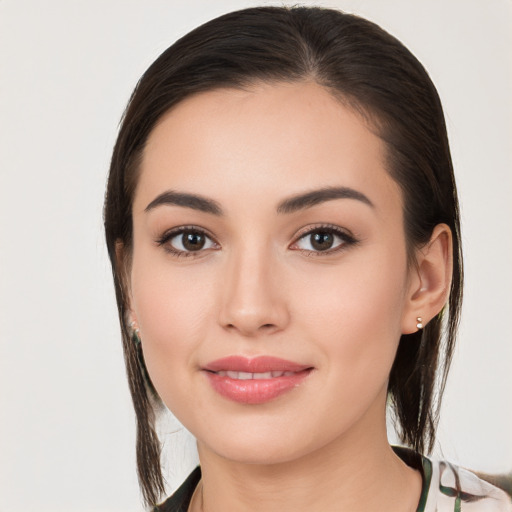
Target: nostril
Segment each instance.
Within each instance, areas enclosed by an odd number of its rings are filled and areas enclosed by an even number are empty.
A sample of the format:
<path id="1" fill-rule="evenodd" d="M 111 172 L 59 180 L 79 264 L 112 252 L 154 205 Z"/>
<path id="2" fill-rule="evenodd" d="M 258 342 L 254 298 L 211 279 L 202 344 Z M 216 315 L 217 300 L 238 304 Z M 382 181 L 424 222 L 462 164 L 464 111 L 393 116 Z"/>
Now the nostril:
<path id="1" fill-rule="evenodd" d="M 264 331 L 272 330 L 276 329 L 276 325 L 269 323 L 268 323 L 260 326 L 260 330 L 266 330 Z"/>

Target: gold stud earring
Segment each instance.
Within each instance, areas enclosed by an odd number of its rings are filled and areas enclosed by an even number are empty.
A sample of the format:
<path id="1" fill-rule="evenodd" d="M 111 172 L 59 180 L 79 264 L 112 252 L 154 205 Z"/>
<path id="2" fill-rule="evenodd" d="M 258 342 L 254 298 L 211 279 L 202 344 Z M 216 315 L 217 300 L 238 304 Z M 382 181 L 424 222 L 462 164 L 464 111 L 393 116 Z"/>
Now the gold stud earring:
<path id="1" fill-rule="evenodd" d="M 421 317 L 417 317 L 417 322 L 416 326 L 418 330 L 424 329 L 423 328 L 423 321 Z"/>

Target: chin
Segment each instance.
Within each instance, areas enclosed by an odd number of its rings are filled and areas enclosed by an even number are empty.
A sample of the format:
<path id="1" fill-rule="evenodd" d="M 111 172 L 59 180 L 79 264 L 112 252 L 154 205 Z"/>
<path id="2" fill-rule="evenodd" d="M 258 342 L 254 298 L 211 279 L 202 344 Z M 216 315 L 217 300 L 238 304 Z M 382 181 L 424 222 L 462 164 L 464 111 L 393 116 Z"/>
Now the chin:
<path id="1" fill-rule="evenodd" d="M 273 445 L 265 441 L 250 444 L 241 442 L 235 443 L 231 441 L 224 446 L 215 447 L 211 447 L 219 456 L 232 462 L 251 465 L 273 465 L 286 463 L 298 459 L 302 454 L 297 450 L 297 446 L 284 446 Z"/>
<path id="2" fill-rule="evenodd" d="M 324 445 L 329 443 L 329 439 L 324 440 L 317 438 L 314 445 L 310 429 L 299 431 L 288 428 L 285 433 L 276 425 L 260 425 L 258 429 L 241 428 L 236 431 L 230 430 L 226 432 L 212 430 L 204 437 L 197 436 L 199 452 L 213 452 L 218 456 L 230 461 L 242 464 L 259 465 L 268 465 L 283 464 L 294 461 L 313 453 Z"/>

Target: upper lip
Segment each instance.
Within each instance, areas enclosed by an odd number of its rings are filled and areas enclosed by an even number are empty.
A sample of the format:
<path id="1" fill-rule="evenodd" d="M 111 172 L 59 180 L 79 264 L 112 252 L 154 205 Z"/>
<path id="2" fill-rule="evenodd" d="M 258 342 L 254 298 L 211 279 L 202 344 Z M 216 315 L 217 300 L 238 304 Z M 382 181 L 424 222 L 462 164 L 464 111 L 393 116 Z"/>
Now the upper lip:
<path id="1" fill-rule="evenodd" d="M 211 372 L 228 371 L 233 371 L 253 373 L 262 373 L 274 371 L 293 372 L 299 372 L 311 368 L 311 365 L 306 365 L 270 356 L 260 356 L 252 358 L 243 357 L 243 356 L 232 355 L 208 363 L 203 369 Z"/>

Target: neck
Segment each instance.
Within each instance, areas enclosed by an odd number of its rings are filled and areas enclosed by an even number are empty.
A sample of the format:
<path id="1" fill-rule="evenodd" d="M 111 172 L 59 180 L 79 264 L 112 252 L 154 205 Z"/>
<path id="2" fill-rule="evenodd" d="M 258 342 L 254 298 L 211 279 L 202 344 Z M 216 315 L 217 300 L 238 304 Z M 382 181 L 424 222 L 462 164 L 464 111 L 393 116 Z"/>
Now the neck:
<path id="1" fill-rule="evenodd" d="M 325 511 L 349 510 L 354 512 L 372 510 L 400 512 L 409 512 L 416 509 L 421 491 L 421 475 L 408 466 L 395 455 L 387 440 L 385 420 L 376 424 L 374 418 L 363 418 L 359 425 L 326 445 L 301 457 L 273 464 L 254 464 L 226 459 L 198 442 L 198 448 L 202 471 L 202 480 L 191 510 L 199 510 L 203 512 L 215 512 L 221 510 L 236 510 L 240 512 L 254 512 L 264 510 L 268 512 L 294 512 L 298 510 Z"/>

